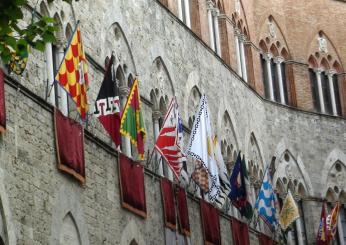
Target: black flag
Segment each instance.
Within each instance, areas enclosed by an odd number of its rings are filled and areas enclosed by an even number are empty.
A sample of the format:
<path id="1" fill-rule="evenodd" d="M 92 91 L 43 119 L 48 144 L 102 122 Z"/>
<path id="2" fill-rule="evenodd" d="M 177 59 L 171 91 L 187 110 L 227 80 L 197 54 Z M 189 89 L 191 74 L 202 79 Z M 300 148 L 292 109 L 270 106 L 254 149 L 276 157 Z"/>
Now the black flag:
<path id="1" fill-rule="evenodd" d="M 116 83 L 114 74 L 113 73 L 113 66 L 114 58 L 113 54 L 109 62 L 108 62 L 104 78 L 97 98 L 95 102 L 95 108 L 94 115 L 97 117 L 112 139 L 116 146 L 119 146 L 121 143 L 121 138 L 119 129 L 120 125 L 120 112 L 119 89 L 118 84 Z"/>

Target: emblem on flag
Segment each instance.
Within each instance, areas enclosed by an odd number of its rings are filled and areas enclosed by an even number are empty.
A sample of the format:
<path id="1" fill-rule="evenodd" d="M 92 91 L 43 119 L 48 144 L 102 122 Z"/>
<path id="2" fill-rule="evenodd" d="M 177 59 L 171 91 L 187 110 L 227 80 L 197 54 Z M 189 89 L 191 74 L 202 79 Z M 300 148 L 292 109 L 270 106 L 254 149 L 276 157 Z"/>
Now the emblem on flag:
<path id="1" fill-rule="evenodd" d="M 119 90 L 118 86 L 115 81 L 114 70 L 113 71 L 114 56 L 112 55 L 107 66 L 105 74 L 99 93 L 95 102 L 94 114 L 98 119 L 110 136 L 117 147 L 121 144 L 120 125 L 120 111 Z"/>
<path id="2" fill-rule="evenodd" d="M 319 245 L 328 245 L 327 229 L 326 218 L 326 210 L 325 203 L 323 203 L 322 206 L 320 222 L 317 234 L 316 244 Z"/>
<path id="3" fill-rule="evenodd" d="M 200 182 L 195 182 L 203 189 L 207 189 L 206 193 L 208 194 L 208 197 L 211 202 L 214 202 L 219 195 L 220 191 L 220 186 L 218 170 L 214 157 L 214 153 L 210 117 L 207 100 L 205 94 L 201 98 L 199 108 L 195 116 L 195 120 L 192 129 L 186 154 L 196 159 L 200 166 L 196 166 L 197 171 L 201 169 L 202 174 L 201 179 L 204 181 Z M 208 174 L 207 183 L 205 178 L 203 175 L 205 172 Z M 197 172 L 193 176 L 196 176 Z M 195 180 L 198 178 L 194 178 Z"/>
<path id="4" fill-rule="evenodd" d="M 296 220 L 300 217 L 298 208 L 294 199 L 290 191 L 290 189 L 285 199 L 281 210 L 279 219 L 281 227 L 285 230 Z"/>
<path id="5" fill-rule="evenodd" d="M 232 174 L 230 178 L 231 191 L 228 195 L 234 206 L 238 209 L 242 216 L 244 216 L 248 219 L 251 219 L 253 212 L 251 204 L 248 199 L 249 199 L 249 197 L 246 186 L 247 186 L 248 176 L 247 172 L 244 157 L 241 161 L 241 156 L 239 151 L 239 153 L 236 162 L 234 166 Z"/>
<path id="6" fill-rule="evenodd" d="M 327 229 L 328 241 L 333 241 L 335 235 L 337 230 L 338 219 L 340 207 L 340 203 L 338 202 L 337 202 L 331 212 L 327 217 L 326 219 Z"/>
<path id="7" fill-rule="evenodd" d="M 137 147 L 139 157 L 140 161 L 144 159 L 144 140 L 146 133 L 142 116 L 141 110 L 140 97 L 138 85 L 138 81 L 139 80 L 135 79 L 131 89 L 121 118 L 120 133 L 131 140 L 131 143 Z"/>
<path id="8" fill-rule="evenodd" d="M 155 148 L 161 155 L 166 161 L 169 167 L 170 167 L 178 180 L 179 178 L 183 164 L 183 161 L 185 161 L 185 156 L 182 152 L 181 146 L 182 146 L 183 135 L 183 131 L 182 122 L 178 112 L 178 106 L 174 97 L 170 103 L 160 132 L 155 144 Z"/>
<path id="9" fill-rule="evenodd" d="M 63 60 L 61 64 L 58 72 L 54 80 L 59 83 L 68 93 L 76 104 L 77 106 L 77 110 L 79 113 L 82 120 L 86 120 L 88 111 L 87 92 L 89 83 L 87 71 L 88 71 L 88 68 L 82 42 L 80 27 L 78 22 L 75 30 L 73 35 L 71 39 Z"/>

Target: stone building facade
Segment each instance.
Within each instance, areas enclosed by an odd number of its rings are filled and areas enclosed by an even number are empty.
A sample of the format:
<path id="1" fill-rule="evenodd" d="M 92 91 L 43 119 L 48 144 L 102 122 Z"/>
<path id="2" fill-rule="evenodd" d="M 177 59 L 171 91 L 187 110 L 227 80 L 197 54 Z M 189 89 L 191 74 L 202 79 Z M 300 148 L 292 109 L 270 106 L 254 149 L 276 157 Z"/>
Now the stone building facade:
<path id="1" fill-rule="evenodd" d="M 346 60 L 345 33 L 342 28 L 346 25 L 346 5 L 342 1 L 328 0 L 309 1 L 283 0 L 258 1 L 250 0 L 211 1 L 203 0 L 151 0 L 75 1 L 72 6 L 58 0 L 50 3 L 31 0 L 26 8 L 25 22 L 41 14 L 53 17 L 58 24 L 57 43 L 47 44 L 45 53 L 32 50 L 26 70 L 22 76 L 7 75 L 5 89 L 7 121 L 7 131 L 0 136 L 0 194 L 1 204 L 0 235 L 4 244 L 132 244 L 166 244 L 159 182 L 160 174 L 172 179 L 172 175 L 165 165 L 147 166 L 145 178 L 148 218 L 144 220 L 121 208 L 116 151 L 105 131 L 95 118 L 91 118 L 85 129 L 86 186 L 82 186 L 73 179 L 57 170 L 53 122 L 53 105 L 57 106 L 72 118 L 78 118 L 73 104 L 62 91 L 56 88 L 48 95 L 54 75 L 77 20 L 80 20 L 83 40 L 89 63 L 90 89 L 87 93 L 92 104 L 95 100 L 103 78 L 105 58 L 114 51 L 116 58 L 116 76 L 120 85 L 122 106 L 134 77 L 139 77 L 147 136 L 146 150 L 151 150 L 166 108 L 172 96 L 176 96 L 185 127 L 185 140 L 187 141 L 200 96 L 205 93 L 208 97 L 214 131 L 220 138 L 225 161 L 231 169 L 238 151 L 244 152 L 251 179 L 252 200 L 255 200 L 265 168 L 272 163 L 276 170 L 273 181 L 279 197 L 283 199 L 290 188 L 300 207 L 301 216 L 289 234 L 290 244 L 314 244 L 323 199 L 327 199 L 331 204 L 338 200 L 343 204 L 339 221 L 338 244 L 346 244 L 346 88 L 344 64 Z M 199 210 L 199 198 L 189 186 L 188 202 L 191 231 L 191 244 L 204 244 Z M 229 222 L 230 216 L 241 217 L 232 207 L 228 212 L 220 211 L 220 220 L 222 244 L 233 244 Z M 258 244 L 257 233 L 262 232 L 270 234 L 263 223 L 255 227 L 251 223 L 251 244 Z M 125 140 L 123 148 L 127 154 L 135 156 Z M 188 173 L 193 171 L 192 162 L 187 162 Z"/>

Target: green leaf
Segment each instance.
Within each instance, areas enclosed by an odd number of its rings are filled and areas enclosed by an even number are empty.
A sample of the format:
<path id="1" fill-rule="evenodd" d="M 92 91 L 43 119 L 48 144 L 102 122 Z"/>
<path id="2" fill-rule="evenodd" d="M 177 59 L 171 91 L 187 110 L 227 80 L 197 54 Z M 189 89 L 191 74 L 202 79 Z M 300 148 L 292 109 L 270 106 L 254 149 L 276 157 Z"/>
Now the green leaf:
<path id="1" fill-rule="evenodd" d="M 36 41 L 33 46 L 34 48 L 42 52 L 45 50 L 45 43 L 43 41 L 39 40 L 40 41 Z"/>
<path id="2" fill-rule="evenodd" d="M 43 16 L 42 19 L 45 23 L 54 23 L 55 22 L 54 18 L 52 18 L 48 16 Z"/>
<path id="3" fill-rule="evenodd" d="M 13 37 L 11 36 L 5 36 L 4 39 L 5 44 L 6 44 L 14 48 L 16 48 L 16 44 L 17 40 Z"/>
<path id="4" fill-rule="evenodd" d="M 0 26 L 0 35 L 3 35 L 8 34 L 12 32 L 12 28 L 11 30 L 10 26 Z"/>
<path id="5" fill-rule="evenodd" d="M 45 43 L 54 42 L 56 40 L 55 36 L 51 33 L 47 33 L 47 32 L 43 34 L 42 37 L 42 38 Z"/>

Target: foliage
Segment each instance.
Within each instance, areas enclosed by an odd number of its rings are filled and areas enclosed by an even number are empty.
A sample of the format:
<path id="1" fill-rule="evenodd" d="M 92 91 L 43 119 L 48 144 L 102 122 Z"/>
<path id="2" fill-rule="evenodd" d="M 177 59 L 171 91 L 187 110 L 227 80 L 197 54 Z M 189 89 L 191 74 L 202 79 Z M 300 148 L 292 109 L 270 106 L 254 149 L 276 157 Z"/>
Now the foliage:
<path id="1" fill-rule="evenodd" d="M 19 21 L 24 18 L 23 9 L 27 4 L 27 0 L 0 0 L 0 58 L 3 63 L 8 64 L 13 53 L 23 58 L 28 57 L 28 46 L 32 47 L 40 51 L 44 51 L 45 43 L 55 41 L 55 37 L 54 33 L 56 29 L 54 19 L 47 16 L 43 16 L 40 19 L 39 15 L 33 15 L 31 21 L 25 26 L 19 25 Z M 69 3 L 73 0 L 62 0 Z M 55 0 L 48 0 L 49 3 Z"/>

